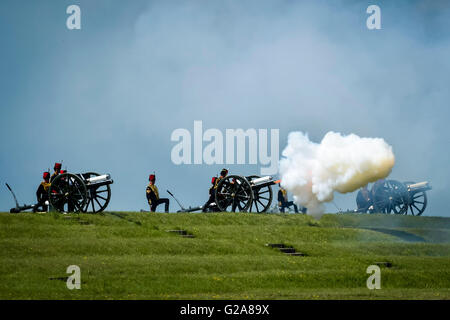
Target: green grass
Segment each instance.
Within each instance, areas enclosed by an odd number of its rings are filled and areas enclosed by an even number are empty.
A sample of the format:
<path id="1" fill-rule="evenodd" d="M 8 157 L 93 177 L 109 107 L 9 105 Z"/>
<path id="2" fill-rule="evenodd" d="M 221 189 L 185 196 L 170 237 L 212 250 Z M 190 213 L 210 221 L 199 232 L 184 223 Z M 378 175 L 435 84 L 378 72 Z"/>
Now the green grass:
<path id="1" fill-rule="evenodd" d="M 0 213 L 0 299 L 450 299 L 450 218 L 380 215 L 325 215 L 318 222 L 309 216 L 289 214 L 172 214 L 122 213 L 86 214 L 72 215 L 23 213 L 19 214 Z M 380 261 L 392 262 L 392 268 L 381 267 L 381 290 L 369 290 L 366 286 L 366 267 Z M 64 280 L 50 280 L 50 278 L 65 278 L 68 265 L 78 265 L 81 269 L 81 290 L 68 290 Z M 302 257 L 287 256 L 264 244 L 280 242 L 291 245 L 308 256 Z M 166 231 L 180 228 L 194 234 L 196 238 L 185 238 Z"/>

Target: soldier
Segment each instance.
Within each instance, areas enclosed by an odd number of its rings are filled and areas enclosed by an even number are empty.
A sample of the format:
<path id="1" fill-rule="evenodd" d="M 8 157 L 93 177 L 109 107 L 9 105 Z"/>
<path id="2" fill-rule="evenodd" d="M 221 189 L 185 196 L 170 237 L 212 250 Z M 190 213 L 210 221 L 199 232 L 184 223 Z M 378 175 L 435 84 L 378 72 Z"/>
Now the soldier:
<path id="1" fill-rule="evenodd" d="M 151 212 L 155 212 L 157 206 L 160 204 L 164 203 L 165 205 L 165 213 L 169 212 L 169 199 L 165 198 L 159 198 L 159 193 L 158 189 L 155 184 L 155 182 L 156 178 L 154 174 L 149 175 L 149 183 L 146 189 L 146 194 L 148 202 L 150 206 L 150 210 Z"/>
<path id="2" fill-rule="evenodd" d="M 51 184 L 50 181 L 50 173 L 48 172 L 44 172 L 43 175 L 43 180 L 40 184 L 38 188 L 36 193 L 37 199 L 37 203 L 35 207 L 33 208 L 33 212 L 37 212 L 39 207 L 43 209 L 41 210 L 45 212 L 48 211 L 48 206 L 46 203 L 49 199 L 48 191 Z"/>
<path id="3" fill-rule="evenodd" d="M 228 170 L 224 168 L 223 168 L 220 173 L 220 177 L 216 178 L 217 177 L 213 177 L 211 181 L 212 185 L 209 190 L 209 198 L 205 204 L 204 205 L 202 211 L 205 212 L 207 211 L 211 204 L 215 202 L 215 194 L 218 184 L 220 181 L 221 180 L 227 176 L 228 172 Z"/>
<path id="4" fill-rule="evenodd" d="M 284 213 L 285 212 L 285 208 L 289 208 L 290 206 L 294 206 L 294 209 L 295 213 L 298 213 L 298 209 L 297 205 L 292 202 L 294 201 L 288 201 L 287 191 L 283 188 L 280 186 L 279 185 L 280 189 L 278 192 L 278 205 L 280 209 L 280 212 Z"/>
<path id="5" fill-rule="evenodd" d="M 358 193 L 357 196 L 356 200 L 357 204 L 357 211 L 365 213 L 369 210 L 370 212 L 372 204 L 371 193 L 368 189 L 367 185 L 363 187 L 362 187 Z"/>
<path id="6" fill-rule="evenodd" d="M 381 201 L 381 204 L 378 196 L 378 202 L 376 202 L 376 198 L 375 196 L 376 194 L 380 195 L 389 193 L 388 189 L 385 184 L 386 180 L 384 179 L 378 179 L 373 185 L 371 191 L 371 203 L 373 206 L 373 211 L 378 211 L 382 213 L 389 213 L 391 209 L 391 208 L 388 203 Z"/>
<path id="7" fill-rule="evenodd" d="M 54 168 L 54 172 L 51 176 L 50 178 L 50 182 L 52 182 L 56 176 L 58 176 L 61 172 L 62 164 L 60 163 L 55 163 Z"/>
<path id="8" fill-rule="evenodd" d="M 73 202 L 72 201 L 68 201 L 67 205 L 68 205 L 67 211 L 70 212 L 75 212 L 75 206 Z M 61 175 L 67 173 L 67 170 L 60 170 L 59 173 Z M 53 173 L 57 175 L 55 170 L 55 173 Z"/>

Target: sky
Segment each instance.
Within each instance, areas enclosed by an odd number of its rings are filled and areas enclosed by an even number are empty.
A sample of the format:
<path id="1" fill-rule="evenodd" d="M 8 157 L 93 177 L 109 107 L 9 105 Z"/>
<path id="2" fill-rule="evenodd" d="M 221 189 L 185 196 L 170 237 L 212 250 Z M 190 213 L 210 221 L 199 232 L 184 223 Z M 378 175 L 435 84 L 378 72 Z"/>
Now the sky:
<path id="1" fill-rule="evenodd" d="M 202 121 L 204 130 L 209 129 L 278 129 L 280 157 L 291 131 L 307 132 L 312 141 L 319 142 L 328 131 L 382 138 L 393 147 L 396 161 L 389 178 L 401 181 L 429 181 L 433 188 L 428 194 L 428 205 L 424 216 L 450 216 L 449 194 L 450 186 L 449 152 L 450 80 L 450 1 L 434 1 L 230 1 L 142 1 L 97 0 L 93 1 L 17 1 L 3 0 L 0 4 L 0 211 L 7 211 L 15 204 L 4 182 L 12 186 L 21 203 L 35 203 L 35 193 L 43 172 L 61 160 L 70 173 L 89 172 L 110 173 L 114 181 L 109 210 L 148 210 L 145 194 L 149 174 L 155 171 L 161 196 L 168 197 L 167 188 L 186 206 L 197 206 L 206 202 L 211 179 L 225 165 L 233 174 L 246 175 L 259 174 L 261 165 L 255 164 L 176 165 L 172 162 L 171 152 L 176 143 L 170 140 L 173 131 L 183 127 L 193 133 L 194 121 Z M 327 204 L 328 213 L 355 208 L 356 193 L 335 196 L 335 204 Z M 367 6 L 377 4 L 381 10 L 381 30 L 369 30 L 366 26 Z M 68 30 L 66 8 L 74 3 L 81 8 L 81 30 Z M 178 206 L 173 200 L 170 211 L 179 210 Z"/>

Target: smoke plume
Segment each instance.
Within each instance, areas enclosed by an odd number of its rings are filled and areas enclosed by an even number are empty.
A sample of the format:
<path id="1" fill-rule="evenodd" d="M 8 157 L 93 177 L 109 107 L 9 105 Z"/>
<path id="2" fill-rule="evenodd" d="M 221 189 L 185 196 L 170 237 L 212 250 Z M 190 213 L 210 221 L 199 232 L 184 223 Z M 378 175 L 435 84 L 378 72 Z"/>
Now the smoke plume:
<path id="1" fill-rule="evenodd" d="M 333 201 L 334 191 L 342 193 L 352 192 L 366 184 L 388 176 L 391 171 L 395 161 L 391 146 L 380 138 L 362 138 L 354 134 L 344 135 L 334 132 L 328 132 L 319 144 L 310 141 L 307 134 L 300 132 L 291 132 L 288 137 L 288 146 L 283 150 L 280 165 L 281 184 L 287 190 L 293 193 L 295 202 L 307 208 L 310 215 L 320 217 L 324 211 L 323 203 Z"/>

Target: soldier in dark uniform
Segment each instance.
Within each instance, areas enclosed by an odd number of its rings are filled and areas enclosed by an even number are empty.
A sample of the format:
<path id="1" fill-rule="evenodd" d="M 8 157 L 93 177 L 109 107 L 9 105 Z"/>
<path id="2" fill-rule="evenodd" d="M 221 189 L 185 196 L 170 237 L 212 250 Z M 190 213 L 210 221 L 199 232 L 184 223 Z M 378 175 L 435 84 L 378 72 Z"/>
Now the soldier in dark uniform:
<path id="1" fill-rule="evenodd" d="M 233 178 L 231 182 L 232 188 L 231 190 L 233 190 L 232 192 L 236 195 L 237 195 L 237 191 L 240 189 L 240 185 L 237 183 L 235 178 Z M 239 197 L 235 196 L 232 201 L 232 206 L 231 210 L 232 212 L 236 212 L 236 208 L 238 208 L 239 204 Z"/>
<path id="2" fill-rule="evenodd" d="M 165 213 L 169 212 L 169 199 L 165 198 L 160 198 L 158 189 L 155 184 L 155 182 L 156 178 L 154 174 L 149 175 L 149 183 L 146 189 L 146 194 L 148 202 L 150 206 L 150 211 L 154 213 L 158 205 L 164 203 L 165 205 Z"/>
<path id="3" fill-rule="evenodd" d="M 359 212 L 366 213 L 367 211 L 374 210 L 370 208 L 373 205 L 372 200 L 372 195 L 370 191 L 368 189 L 367 185 L 363 187 L 362 187 L 358 193 L 356 199 L 357 207 L 357 211 Z"/>
<path id="4" fill-rule="evenodd" d="M 33 208 L 33 212 L 37 212 L 40 207 L 44 212 L 48 211 L 48 206 L 45 202 L 49 200 L 49 194 L 48 194 L 51 183 L 50 182 L 50 173 L 48 172 L 44 172 L 43 175 L 43 180 L 40 184 L 38 188 L 36 193 L 37 199 L 37 203 L 35 207 Z"/>
<path id="5" fill-rule="evenodd" d="M 207 212 L 208 209 L 212 203 L 215 203 L 215 194 L 218 184 L 220 181 L 221 180 L 227 176 L 228 172 L 228 170 L 224 168 L 225 169 L 222 169 L 220 173 L 220 177 L 213 177 L 211 181 L 212 183 L 212 185 L 209 190 L 209 198 L 205 204 L 204 205 L 202 210 L 203 212 Z"/>
<path id="6" fill-rule="evenodd" d="M 56 177 L 57 176 L 61 173 L 62 164 L 60 163 L 55 163 L 54 168 L 54 172 L 51 176 L 50 178 L 50 182 L 52 182 Z"/>
<path id="7" fill-rule="evenodd" d="M 75 206 L 73 202 L 72 201 L 68 201 L 67 204 L 68 205 L 67 210 L 69 212 L 75 212 Z M 67 170 L 60 170 L 59 172 L 59 176 L 60 175 L 67 173 Z M 55 173 L 57 177 L 56 171 L 55 172 Z"/>
<path id="8" fill-rule="evenodd" d="M 289 208 L 291 206 L 295 207 L 294 208 L 295 213 L 298 213 L 298 209 L 297 205 L 292 202 L 294 201 L 288 201 L 287 191 L 280 186 L 280 188 L 278 192 L 278 205 L 280 209 L 280 212 L 284 213 L 285 212 L 285 208 Z"/>
<path id="9" fill-rule="evenodd" d="M 371 191 L 371 196 L 373 208 L 373 211 L 376 211 L 382 213 L 388 213 L 391 211 L 391 207 L 388 201 L 386 201 L 380 200 L 384 198 L 389 199 L 389 188 L 387 188 L 385 184 L 386 180 L 384 179 L 378 179 L 373 185 Z M 375 196 L 378 195 L 377 197 Z"/>
<path id="10" fill-rule="evenodd" d="M 217 211 L 216 209 L 218 208 L 212 208 L 211 204 L 215 202 L 215 191 L 217 187 L 218 179 L 220 179 L 216 177 L 212 177 L 211 182 L 212 185 L 211 186 L 209 189 L 209 198 L 203 207 L 202 211 L 207 213 L 208 209 L 211 211 Z"/>

